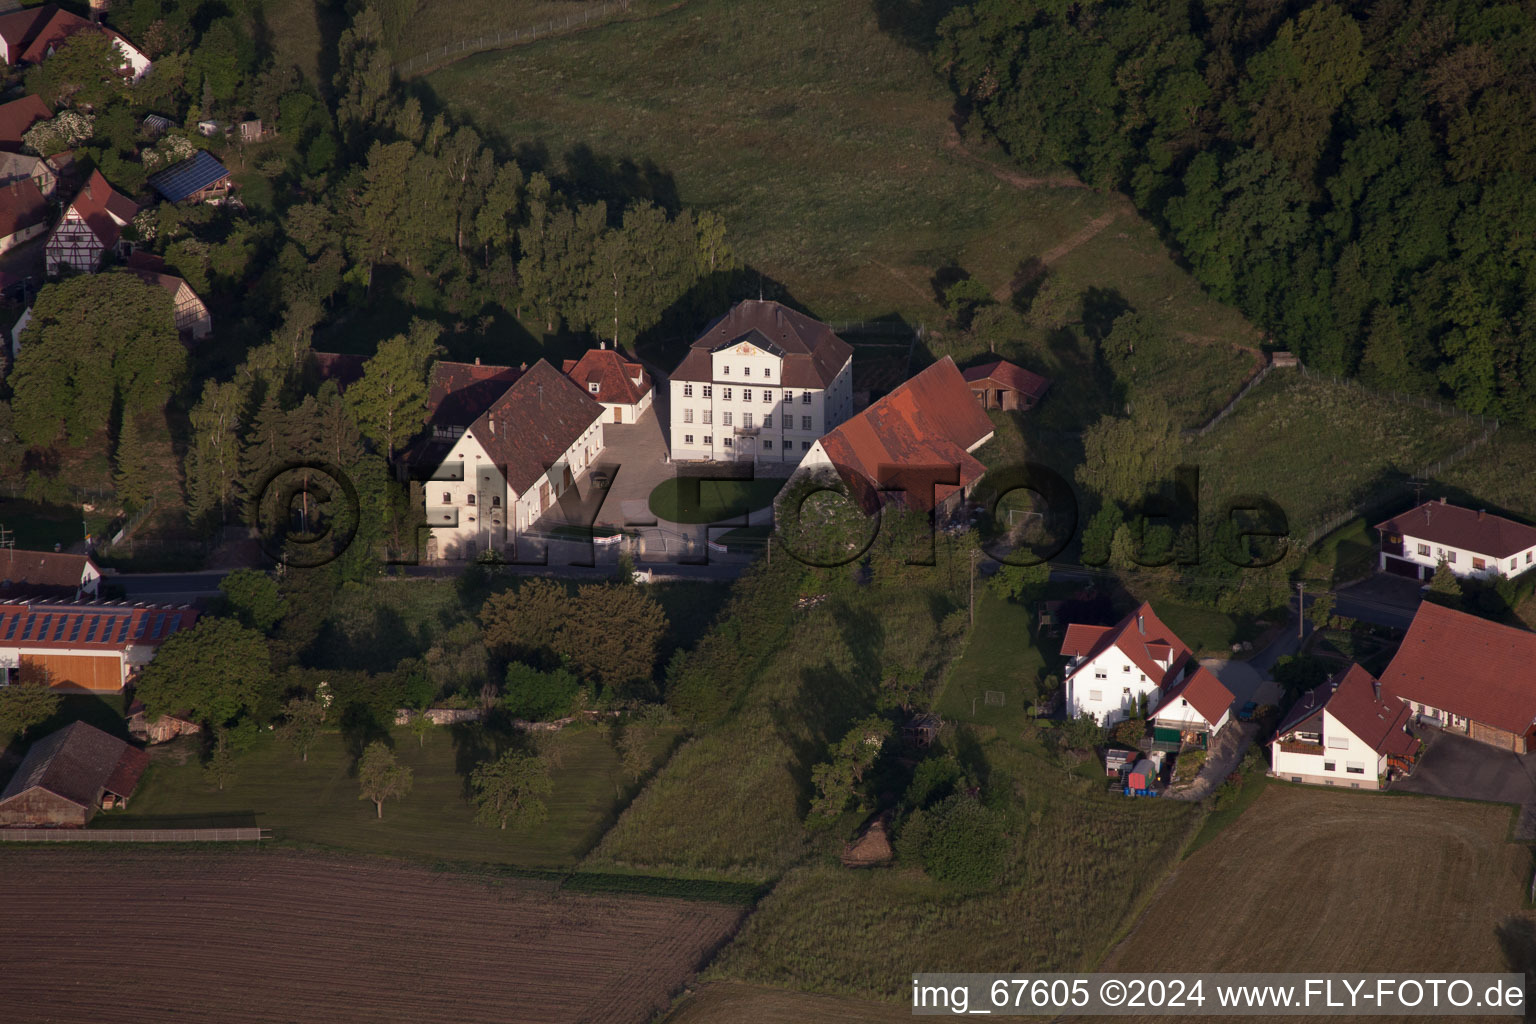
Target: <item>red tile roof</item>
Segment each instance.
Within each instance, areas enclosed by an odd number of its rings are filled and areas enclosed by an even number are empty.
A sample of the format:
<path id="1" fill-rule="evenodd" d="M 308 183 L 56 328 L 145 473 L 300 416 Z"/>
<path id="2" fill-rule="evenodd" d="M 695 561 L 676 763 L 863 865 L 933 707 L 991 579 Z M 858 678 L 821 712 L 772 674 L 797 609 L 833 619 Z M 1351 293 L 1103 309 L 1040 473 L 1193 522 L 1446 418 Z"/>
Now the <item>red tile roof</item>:
<path id="1" fill-rule="evenodd" d="M 84 220 L 103 247 L 109 247 L 116 244 L 123 225 L 131 221 L 137 212 L 137 206 L 129 199 L 116 192 L 98 170 L 92 172 L 91 176 L 72 202 L 71 207 Z"/>
<path id="2" fill-rule="evenodd" d="M 431 425 L 466 427 L 475 422 L 518 379 L 522 371 L 514 367 L 443 361 L 433 363 L 429 391 L 426 421 Z"/>
<path id="3" fill-rule="evenodd" d="M 1176 700 L 1185 700 L 1211 725 L 1216 725 L 1229 710 L 1235 699 L 1230 690 L 1208 669 L 1191 660 L 1184 663 L 1194 669 L 1187 672 L 1182 680 L 1162 691 L 1162 700 L 1149 716 L 1154 718 Z"/>
<path id="4" fill-rule="evenodd" d="M 35 742 L 0 796 L 0 803 L 33 789 L 43 789 L 80 807 L 91 808 L 97 805 L 104 791 L 126 798 L 132 794 L 148 763 L 148 756 L 144 751 L 83 722 L 77 721 Z"/>
<path id="5" fill-rule="evenodd" d="M 1083 659 L 1073 675 L 1110 648 L 1117 647 L 1154 683 L 1160 687 L 1166 682 L 1177 679 L 1191 657 L 1190 649 L 1157 618 L 1150 604 L 1145 602 L 1112 627 L 1070 625 L 1063 639 L 1061 655 Z M 1159 665 L 1155 653 L 1168 652 L 1169 667 L 1165 669 Z"/>
<path id="6" fill-rule="evenodd" d="M 1536 546 L 1536 527 L 1480 511 L 1449 504 L 1442 501 L 1430 501 L 1377 525 L 1376 529 L 1384 533 L 1401 534 L 1433 543 L 1501 559 Z"/>
<path id="7" fill-rule="evenodd" d="M 1352 664 L 1333 679 L 1333 690 L 1325 709 L 1346 728 L 1380 754 L 1413 754 L 1420 741 L 1406 732 L 1405 728 L 1412 716 L 1411 708 L 1397 699 L 1380 697 L 1376 678 L 1358 664 Z"/>
<path id="8" fill-rule="evenodd" d="M 910 507 L 927 510 L 946 499 L 958 488 L 969 487 L 985 473 L 985 467 L 969 453 L 993 434 L 993 427 L 985 412 L 979 408 L 950 356 L 944 357 L 820 439 L 820 445 L 860 503 L 871 513 L 880 505 L 879 490 L 898 490 L 909 484 L 905 499 Z M 935 469 L 958 475 L 958 484 L 931 484 L 926 481 Z"/>
<path id="9" fill-rule="evenodd" d="M 50 49 L 55 49 L 71 36 L 83 32 L 100 32 L 116 39 L 116 34 L 100 25 L 67 11 L 48 5 L 44 9 L 52 8 L 52 13 L 39 24 L 20 56 L 21 61 L 34 64 L 43 62 L 50 54 Z"/>
<path id="10" fill-rule="evenodd" d="M 1050 380 L 1005 360 L 999 359 L 964 370 L 963 375 L 968 384 L 988 382 L 1023 393 L 1037 400 L 1045 395 L 1051 384 Z"/>
<path id="11" fill-rule="evenodd" d="M 0 553 L 0 598 L 14 597 L 24 592 L 29 593 L 67 591 L 67 597 L 72 598 L 81 586 L 87 570 L 96 568 L 88 555 L 11 549 L 2 549 Z"/>
<path id="12" fill-rule="evenodd" d="M 0 105 L 0 149 L 20 151 L 24 134 L 35 122 L 52 118 L 52 112 L 40 97 L 30 95 Z M 0 16 L 1 21 L 6 16 Z"/>
<path id="13" fill-rule="evenodd" d="M 1381 676 L 1382 693 L 1410 702 L 1417 702 L 1519 735 L 1529 733 L 1536 718 L 1536 633 L 1503 625 L 1427 601 L 1421 604 L 1399 650 Z"/>
<path id="14" fill-rule="evenodd" d="M 635 405 L 651 390 L 651 380 L 642 365 L 614 349 L 592 349 L 584 353 L 579 360 L 564 360 L 562 371 L 601 403 Z M 599 386 L 595 392 L 590 388 L 594 382 Z"/>
<path id="15" fill-rule="evenodd" d="M 494 463 L 505 471 L 510 489 L 520 496 L 533 486 L 588 428 L 603 417 L 605 410 L 580 387 L 542 358 L 510 386 L 469 428 Z"/>
<path id="16" fill-rule="evenodd" d="M 0 605 L 0 647 L 17 647 L 90 651 L 124 650 L 135 645 L 157 646 L 179 629 L 190 627 L 199 615 L 195 609 L 184 607 L 83 603 L 12 602 Z"/>
<path id="17" fill-rule="evenodd" d="M 48 4 L 0 14 L 0 38 L 4 39 L 13 65 L 23 59 L 23 51 L 58 9 L 55 5 Z"/>
<path id="18" fill-rule="evenodd" d="M 27 176 L 0 186 L 0 239 L 46 223 L 48 219 L 47 203 L 33 179 Z"/>
<path id="19" fill-rule="evenodd" d="M 708 326 L 693 343 L 689 353 L 669 377 L 674 380 L 711 381 L 711 352 L 746 341 L 783 359 L 781 381 L 771 382 L 785 387 L 821 389 L 828 387 L 853 354 L 852 348 L 823 323 L 772 300 L 744 300 Z"/>

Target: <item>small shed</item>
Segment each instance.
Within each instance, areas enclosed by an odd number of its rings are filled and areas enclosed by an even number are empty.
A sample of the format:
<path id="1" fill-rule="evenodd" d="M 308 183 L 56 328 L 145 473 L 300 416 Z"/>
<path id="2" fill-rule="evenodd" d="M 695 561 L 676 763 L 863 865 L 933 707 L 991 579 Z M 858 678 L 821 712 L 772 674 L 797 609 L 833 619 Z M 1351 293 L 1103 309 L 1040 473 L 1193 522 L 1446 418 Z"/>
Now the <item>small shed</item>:
<path id="1" fill-rule="evenodd" d="M 1138 757 L 1139 752 L 1134 750 L 1109 748 L 1105 752 L 1105 759 L 1106 775 L 1110 777 L 1117 777 Z"/>
<path id="2" fill-rule="evenodd" d="M 262 120 L 258 118 L 241 122 L 238 126 L 239 137 L 242 143 L 251 143 L 259 141 L 265 137 L 265 133 Z"/>
<path id="3" fill-rule="evenodd" d="M 186 714 L 167 714 L 155 719 L 150 718 L 142 702 L 135 700 L 130 707 L 127 722 L 129 734 L 137 740 L 152 745 L 167 742 L 180 736 L 202 733 L 202 725 Z"/>
<path id="4" fill-rule="evenodd" d="M 158 114 L 149 114 L 142 120 L 142 128 L 147 135 L 154 136 L 162 135 L 169 131 L 174 126 L 172 121 L 168 118 Z"/>
<path id="5" fill-rule="evenodd" d="M 1153 761 L 1143 758 L 1135 763 L 1127 776 L 1127 787 L 1134 791 L 1140 791 L 1151 790 L 1156 786 L 1158 777 L 1158 767 Z"/>
<path id="6" fill-rule="evenodd" d="M 191 157 L 154 174 L 147 179 L 147 184 L 169 202 L 204 202 L 227 195 L 232 186 L 230 171 L 208 151 L 200 150 Z"/>
<path id="7" fill-rule="evenodd" d="M 903 739 L 915 746 L 925 748 L 930 746 L 936 741 L 942 721 L 938 715 L 930 713 L 916 715 L 903 726 Z"/>
<path id="8" fill-rule="evenodd" d="M 79 720 L 34 743 L 0 796 L 0 824 L 63 827 L 84 827 L 99 809 L 125 807 L 149 761 L 146 752 Z"/>

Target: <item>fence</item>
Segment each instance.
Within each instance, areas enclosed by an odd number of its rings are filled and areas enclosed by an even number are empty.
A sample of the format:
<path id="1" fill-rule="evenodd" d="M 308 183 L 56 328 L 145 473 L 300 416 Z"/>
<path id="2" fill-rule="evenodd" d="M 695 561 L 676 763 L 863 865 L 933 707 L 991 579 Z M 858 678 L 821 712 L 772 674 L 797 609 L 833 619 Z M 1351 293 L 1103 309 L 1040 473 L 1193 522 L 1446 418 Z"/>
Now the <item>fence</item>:
<path id="1" fill-rule="evenodd" d="M 1187 430 L 1183 432 L 1186 437 L 1202 437 L 1229 415 L 1241 400 L 1269 374 L 1271 370 L 1275 368 L 1273 363 L 1269 363 L 1264 366 L 1235 394 L 1231 400 L 1208 421 L 1200 427 Z"/>
<path id="2" fill-rule="evenodd" d="M 151 496 L 148 500 L 127 522 L 121 529 L 116 532 L 110 540 L 108 546 L 114 546 L 120 543 L 134 531 L 148 516 L 152 514 L 156 506 L 155 498 Z"/>
<path id="3" fill-rule="evenodd" d="M 166 829 L 90 829 L 8 828 L 0 829 L 0 842 L 85 842 L 100 843 L 230 842 L 259 841 L 272 838 L 268 829 L 256 827 L 238 828 Z"/>
<path id="4" fill-rule="evenodd" d="M 628 0 L 617 1 L 585 7 L 580 14 L 573 12 L 565 17 L 552 19 L 540 25 L 521 29 L 501 30 L 472 39 L 464 39 L 438 47 L 396 64 L 393 70 L 397 77 L 404 78 L 426 68 L 477 53 L 526 43 L 588 25 L 611 14 L 628 9 Z"/>

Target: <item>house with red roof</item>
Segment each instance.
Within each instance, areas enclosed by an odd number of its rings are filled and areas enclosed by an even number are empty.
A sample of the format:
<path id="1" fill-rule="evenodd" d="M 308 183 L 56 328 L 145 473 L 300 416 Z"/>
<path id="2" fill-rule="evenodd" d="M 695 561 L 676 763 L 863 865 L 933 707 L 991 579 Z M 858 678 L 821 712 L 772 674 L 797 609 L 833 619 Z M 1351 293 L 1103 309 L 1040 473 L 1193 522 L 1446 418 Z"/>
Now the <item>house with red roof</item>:
<path id="1" fill-rule="evenodd" d="M 1501 624 L 1427 601 L 1421 603 L 1399 649 L 1380 677 L 1382 692 L 1408 705 L 1417 719 L 1440 728 L 1460 732 L 1482 742 L 1524 753 L 1536 747 L 1536 633 Z"/>
<path id="2" fill-rule="evenodd" d="M 101 572 L 89 555 L 4 548 L 0 550 L 0 601 L 15 601 L 24 599 L 73 601 L 97 596 Z"/>
<path id="3" fill-rule="evenodd" d="M 1411 731 L 1413 712 L 1403 702 L 1383 693 L 1381 683 L 1359 664 L 1351 664 L 1331 679 L 1301 696 L 1288 712 L 1271 741 L 1271 775 L 1293 782 L 1371 790 L 1383 788 L 1390 771 L 1410 771 L 1421 742 Z"/>
<path id="4" fill-rule="evenodd" d="M 493 399 L 454 442 L 425 487 L 429 560 L 474 558 L 487 551 L 514 551 L 518 535 L 530 529 L 591 468 L 603 450 L 604 408 L 582 387 L 542 359 Z"/>
<path id="5" fill-rule="evenodd" d="M 608 415 L 608 421 L 616 424 L 635 423 L 652 404 L 653 394 L 651 379 L 640 363 L 622 352 L 605 346 L 585 352 L 579 360 L 564 360 L 563 372 L 578 384 L 586 389 L 593 399 L 601 404 Z"/>
<path id="6" fill-rule="evenodd" d="M 0 794 L 0 826 L 84 827 L 98 810 L 126 807 L 149 761 L 146 752 L 84 722 L 77 721 L 35 742 Z"/>
<path id="7" fill-rule="evenodd" d="M 113 189 L 99 171 L 93 171 L 91 176 L 65 212 L 45 245 L 45 263 L 48 274 L 58 274 L 66 265 L 82 273 L 96 273 L 106 253 L 117 250 L 122 230 L 138 212 L 137 204 Z"/>
<path id="8" fill-rule="evenodd" d="M 1031 409 L 1044 397 L 1050 386 L 1051 380 L 1003 359 L 995 359 L 979 365 L 965 369 L 963 375 L 978 403 L 984 408 L 1008 411 Z"/>
<path id="9" fill-rule="evenodd" d="M 151 61 L 120 34 L 103 24 L 86 19 L 50 4 L 0 14 L 0 58 L 10 65 L 43 63 L 70 37 L 83 33 L 102 33 L 115 44 L 121 56 L 123 74 L 136 82 L 150 69 Z"/>
<path id="10" fill-rule="evenodd" d="M 706 327 L 670 376 L 669 445 L 673 461 L 749 461 L 797 464 L 811 451 L 815 441 L 852 414 L 852 348 L 827 325 L 772 300 L 745 300 Z"/>
<path id="11" fill-rule="evenodd" d="M 1145 697 L 1151 717 L 1162 716 L 1166 728 L 1193 735 L 1194 740 L 1213 734 L 1228 722 L 1233 695 L 1215 676 L 1201 666 L 1189 648 L 1157 616 L 1149 603 L 1145 602 L 1112 626 L 1069 624 L 1060 651 L 1068 660 L 1065 688 L 1067 714 L 1074 716 L 1088 714 L 1105 727 L 1132 716 Z"/>
<path id="12" fill-rule="evenodd" d="M 1513 577 L 1536 567 L 1536 527 L 1478 510 L 1452 505 L 1443 498 L 1422 505 L 1376 525 L 1381 541 L 1379 571 L 1421 579 L 1430 579 L 1442 559 L 1458 577 Z"/>
<path id="13" fill-rule="evenodd" d="M 994 436 L 992 422 L 974 400 L 953 359 L 945 356 L 815 442 L 800 465 L 803 472 L 813 472 L 830 465 L 848 486 L 850 495 L 871 515 L 899 493 L 906 506 L 924 511 L 949 510 L 960 503 L 985 473 L 985 466 L 972 454 Z"/>
<path id="14" fill-rule="evenodd" d="M 0 150 L 17 154 L 23 149 L 25 132 L 39 121 L 51 119 L 53 112 L 40 97 L 31 94 L 0 105 Z M 0 22 L 4 19 L 5 15 L 0 15 Z M 4 45 L 2 38 L 0 45 Z"/>
<path id="15" fill-rule="evenodd" d="M 23 177 L 0 184 L 0 252 L 4 252 L 40 236 L 49 226 L 49 213 L 46 199 L 32 178 Z"/>
<path id="16" fill-rule="evenodd" d="M 186 280 L 167 272 L 163 259 L 148 253 L 136 252 L 129 256 L 123 269 L 151 286 L 160 288 L 169 294 L 172 300 L 174 323 L 183 340 L 200 341 L 209 336 L 214 328 L 210 310 Z"/>
<path id="17" fill-rule="evenodd" d="M 181 629 L 191 627 L 198 615 L 195 608 L 115 603 L 50 602 L 18 600 L 0 605 L 0 686 L 14 683 L 43 684 L 71 693 L 119 693 L 153 657 L 160 644 Z"/>

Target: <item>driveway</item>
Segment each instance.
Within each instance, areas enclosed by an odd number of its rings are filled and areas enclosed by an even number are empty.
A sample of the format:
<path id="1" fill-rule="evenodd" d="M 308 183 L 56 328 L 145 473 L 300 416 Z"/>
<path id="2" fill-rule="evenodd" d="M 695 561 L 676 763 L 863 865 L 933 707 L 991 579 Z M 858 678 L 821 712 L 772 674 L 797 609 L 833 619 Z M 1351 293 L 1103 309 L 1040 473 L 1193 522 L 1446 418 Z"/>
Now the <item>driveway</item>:
<path id="1" fill-rule="evenodd" d="M 1536 754 L 1519 755 L 1452 733 L 1426 729 L 1422 731 L 1429 744 L 1411 775 L 1394 781 L 1389 788 L 1396 791 L 1524 805 L 1536 802 Z"/>
<path id="2" fill-rule="evenodd" d="M 1256 722 L 1239 722 L 1234 718 L 1218 733 L 1208 750 L 1206 762 L 1193 782 L 1167 791 L 1166 797 L 1197 802 L 1212 794 L 1238 766 L 1256 736 L 1259 726 Z"/>

